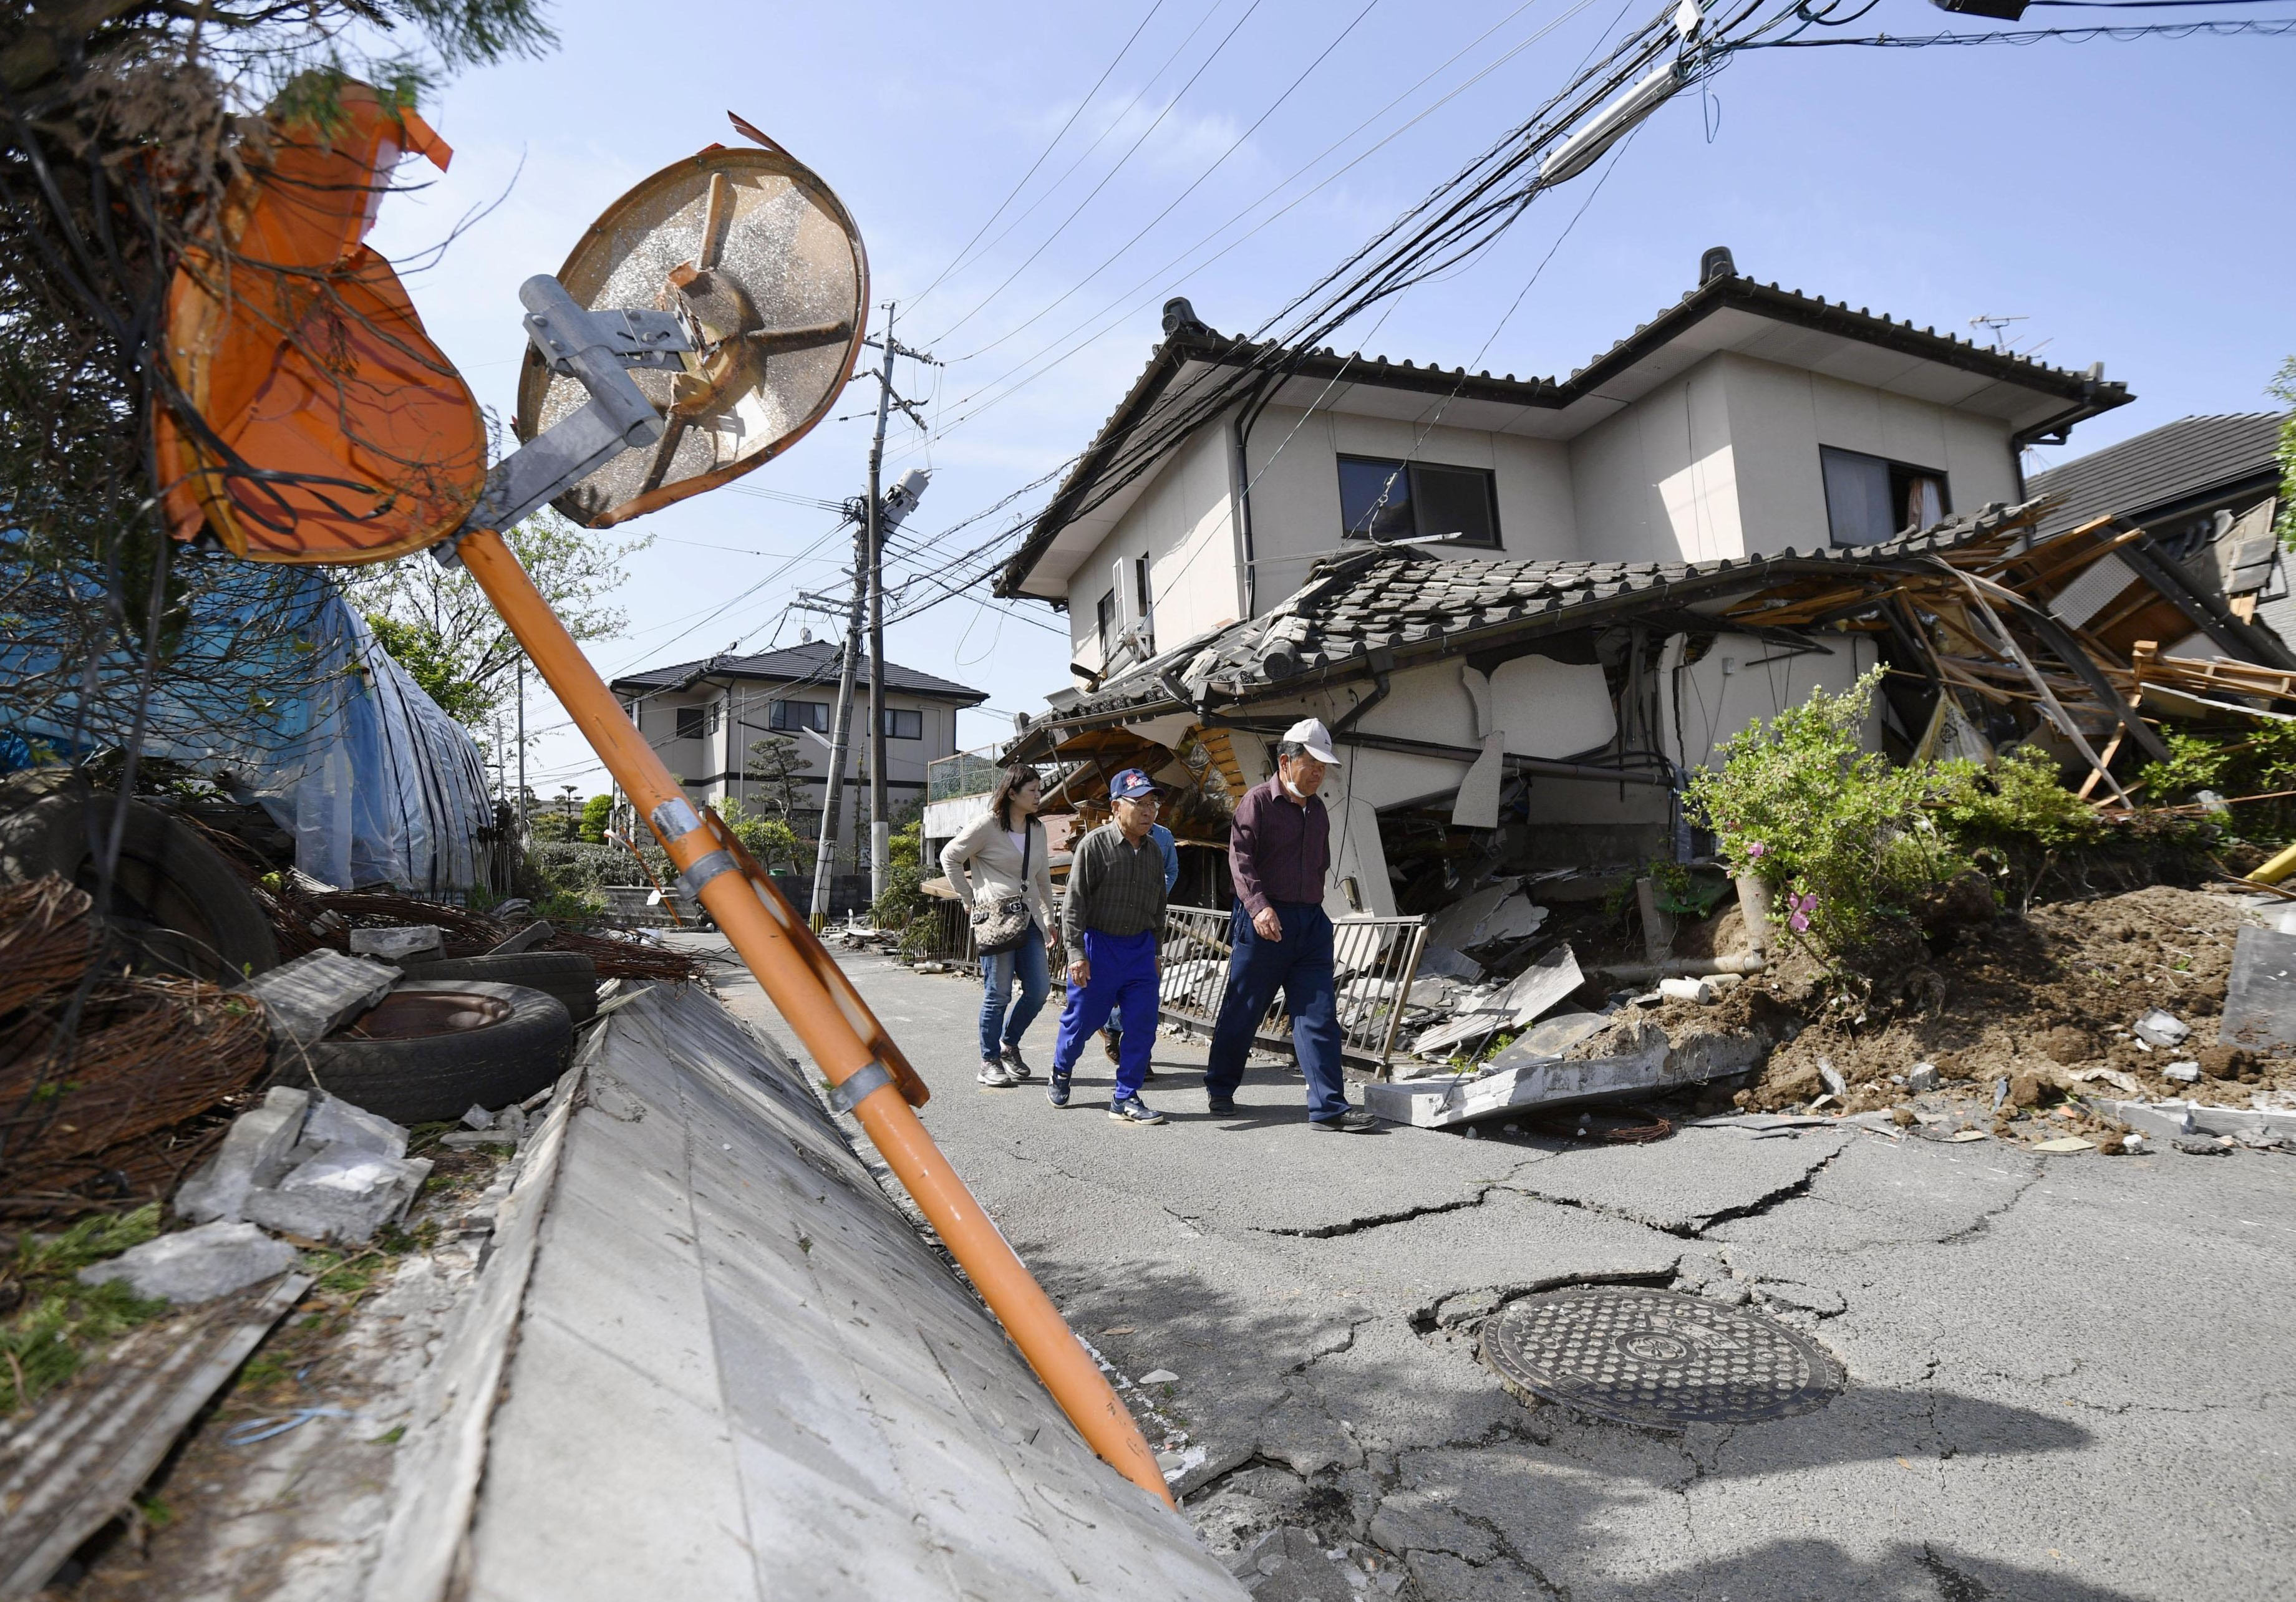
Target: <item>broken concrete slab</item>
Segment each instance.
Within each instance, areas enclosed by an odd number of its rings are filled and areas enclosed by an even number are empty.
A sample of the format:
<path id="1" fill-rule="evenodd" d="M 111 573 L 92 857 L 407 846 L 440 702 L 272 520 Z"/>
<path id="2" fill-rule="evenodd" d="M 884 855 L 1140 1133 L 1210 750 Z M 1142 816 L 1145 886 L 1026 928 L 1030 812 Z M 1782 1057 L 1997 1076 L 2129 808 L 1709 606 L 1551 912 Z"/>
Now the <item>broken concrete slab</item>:
<path id="1" fill-rule="evenodd" d="M 2237 934 L 2224 1011 L 2218 1036 L 2219 1042 L 2260 1050 L 2296 1048 L 2296 935 L 2244 927 Z"/>
<path id="2" fill-rule="evenodd" d="M 1508 1051 L 1521 1050 L 1527 1056 L 1559 1056 L 1608 1026 L 1612 1020 L 1602 1013 L 1575 1010 L 1558 1013 L 1537 1022 L 1509 1046 Z"/>
<path id="3" fill-rule="evenodd" d="M 2155 1048 L 2170 1048 L 2183 1042 L 2192 1033 L 2190 1026 L 2164 1009 L 2154 1008 L 2139 1017 L 2131 1026 L 2131 1032 L 2141 1041 Z"/>
<path id="4" fill-rule="evenodd" d="M 306 1239 L 344 1244 L 365 1244 L 385 1225 L 402 1220 L 433 1165 L 429 1159 L 395 1157 L 350 1148 L 332 1147 L 294 1168 L 275 1188 L 251 1190 L 245 1204 L 245 1215 L 258 1224 Z"/>
<path id="5" fill-rule="evenodd" d="M 353 956 L 370 956 L 401 967 L 409 962 L 443 958 L 443 931 L 436 925 L 410 925 L 377 928 L 353 928 L 347 941 Z"/>
<path id="6" fill-rule="evenodd" d="M 381 1000 L 402 976 L 398 969 L 376 961 L 322 949 L 253 977 L 238 988 L 262 1001 L 275 1050 L 282 1041 L 309 1045 Z"/>
<path id="7" fill-rule="evenodd" d="M 1428 927 L 1425 944 L 1463 953 L 1487 944 L 1523 938 L 1536 932 L 1547 917 L 1547 910 L 1532 903 L 1521 890 L 1522 879 L 1511 877 L 1496 880 L 1435 914 Z"/>
<path id="8" fill-rule="evenodd" d="M 1637 1019 L 1620 1030 L 1616 1054 L 1580 1058 L 1538 1056 L 1511 1045 L 1475 1076 L 1368 1083 L 1362 1088 L 1365 1109 L 1388 1122 L 1425 1128 L 1451 1127 L 1532 1108 L 1562 1108 L 1628 1093 L 1663 1091 L 1740 1073 L 1758 1060 L 1764 1047 L 1758 1039 L 1718 1031 L 1689 1034 L 1677 1048 L 1659 1026 Z"/>
<path id="9" fill-rule="evenodd" d="M 266 1091 L 263 1104 L 235 1117 L 215 1157 L 182 1183 L 171 1206 L 177 1214 L 199 1223 L 238 1220 L 252 1189 L 275 1184 L 291 1166 L 291 1154 L 299 1140 L 312 1093 L 278 1085 Z"/>
<path id="10" fill-rule="evenodd" d="M 390 1120 L 323 1091 L 314 1096 L 302 1132 L 303 1143 L 321 1148 L 336 1147 L 396 1158 L 405 1156 L 411 1132 Z"/>
<path id="11" fill-rule="evenodd" d="M 218 1220 L 193 1229 L 156 1238 L 109 1260 L 82 1269 L 77 1278 L 88 1286 L 123 1280 L 138 1296 L 184 1304 L 209 1302 L 283 1274 L 297 1261 L 296 1248 L 245 1222 Z"/>

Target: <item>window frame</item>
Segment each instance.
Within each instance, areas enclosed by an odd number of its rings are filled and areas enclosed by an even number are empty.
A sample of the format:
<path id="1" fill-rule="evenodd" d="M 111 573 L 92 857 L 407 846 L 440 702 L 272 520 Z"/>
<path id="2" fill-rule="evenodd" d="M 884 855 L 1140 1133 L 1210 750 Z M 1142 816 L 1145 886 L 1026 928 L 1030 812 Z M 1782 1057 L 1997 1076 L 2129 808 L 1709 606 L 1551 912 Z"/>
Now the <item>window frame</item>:
<path id="1" fill-rule="evenodd" d="M 1115 626 L 1118 611 L 1116 591 L 1112 588 L 1100 597 L 1095 607 L 1095 628 L 1101 662 L 1104 664 L 1110 659 L 1112 650 L 1111 634 Z"/>
<path id="2" fill-rule="evenodd" d="M 1488 540 L 1465 538 L 1439 542 L 1447 548 L 1503 552 L 1505 548 L 1496 493 L 1496 470 L 1461 463 L 1375 457 L 1337 452 L 1335 470 L 1341 486 L 1341 540 L 1370 544 L 1374 543 L 1368 531 L 1358 532 L 1348 527 L 1344 470 L 1350 465 L 1392 470 L 1399 469 L 1404 472 L 1412 523 L 1410 539 L 1426 538 L 1430 532 L 1420 520 L 1425 502 L 1419 486 L 1419 475 L 1428 471 L 1472 475 L 1481 480 L 1489 531 Z"/>
<path id="3" fill-rule="evenodd" d="M 767 721 L 768 732 L 795 734 L 806 732 L 827 733 L 830 724 L 830 703 L 778 698 L 769 703 Z M 808 718 L 802 722 L 793 722 L 785 709 L 792 707 L 808 709 Z M 813 721 L 813 715 L 818 713 L 819 722 Z"/>
<path id="4" fill-rule="evenodd" d="M 889 739 L 922 740 L 925 738 L 922 710 L 918 708 L 889 707 L 882 708 L 885 723 L 885 735 Z M 914 733 L 903 733 L 898 727 L 899 722 L 904 718 L 915 720 L 915 730 Z"/>
<path id="5" fill-rule="evenodd" d="M 1954 511 L 1949 472 L 1883 456 L 1877 454 L 1820 443 L 1818 446 L 1821 491 L 1825 509 L 1829 546 L 1844 549 L 1857 549 L 1882 544 L 1910 532 L 1903 525 L 1870 539 L 1845 539 L 1841 535 L 1835 512 L 1833 482 L 1827 471 L 1829 455 L 1857 462 L 1880 463 L 1886 474 L 1886 503 L 1895 509 L 1888 515 L 1900 517 L 1915 480 L 1933 480 L 1938 489 L 1940 519 L 1950 517 Z"/>
<path id="6" fill-rule="evenodd" d="M 674 708 L 675 720 L 673 738 L 679 740 L 700 740 L 707 738 L 708 708 L 705 704 L 679 705 Z"/>

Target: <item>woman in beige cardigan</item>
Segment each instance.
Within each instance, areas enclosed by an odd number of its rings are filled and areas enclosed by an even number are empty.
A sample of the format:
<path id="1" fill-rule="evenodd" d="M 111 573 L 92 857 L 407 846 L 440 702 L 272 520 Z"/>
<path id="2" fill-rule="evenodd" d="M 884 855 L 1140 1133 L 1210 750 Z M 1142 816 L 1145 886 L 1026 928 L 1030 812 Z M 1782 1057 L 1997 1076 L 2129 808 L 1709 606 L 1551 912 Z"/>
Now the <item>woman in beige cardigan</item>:
<path id="1" fill-rule="evenodd" d="M 977 1082 L 990 1088 L 1009 1088 L 1033 1076 L 1019 1049 L 1019 1040 L 1042 1008 L 1049 990 L 1048 944 L 1058 940 L 1045 828 L 1035 816 L 1041 800 L 1041 780 L 1033 769 L 1017 765 L 1005 770 L 985 814 L 944 846 L 939 861 L 950 883 L 969 911 L 981 899 L 1027 898 L 1033 915 L 1033 925 L 1016 948 L 980 957 L 985 991 L 979 1027 L 982 1064 Z M 1021 992 L 1016 1002 L 1011 997 L 1016 977 Z"/>

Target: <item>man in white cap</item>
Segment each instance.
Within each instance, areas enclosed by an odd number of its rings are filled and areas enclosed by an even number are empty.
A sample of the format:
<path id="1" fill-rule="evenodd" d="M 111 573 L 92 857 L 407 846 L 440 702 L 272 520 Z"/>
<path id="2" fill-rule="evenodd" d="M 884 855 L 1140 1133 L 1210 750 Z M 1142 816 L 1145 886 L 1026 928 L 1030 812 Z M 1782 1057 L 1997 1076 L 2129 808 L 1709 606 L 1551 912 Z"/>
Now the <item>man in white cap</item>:
<path id="1" fill-rule="evenodd" d="M 1350 1108 L 1346 1098 L 1335 990 L 1332 925 L 1322 904 L 1330 866 L 1329 815 L 1316 793 L 1328 769 L 1339 764 L 1324 723 L 1312 717 L 1292 724 L 1276 748 L 1276 775 L 1247 792 L 1234 812 L 1229 860 L 1236 900 L 1231 920 L 1232 966 L 1204 1075 L 1211 1114 L 1231 1116 L 1253 1034 L 1280 987 L 1285 997 L 1298 1060 L 1307 1080 L 1310 1128 L 1332 1132 L 1360 1132 L 1376 1127 L 1376 1120 Z"/>

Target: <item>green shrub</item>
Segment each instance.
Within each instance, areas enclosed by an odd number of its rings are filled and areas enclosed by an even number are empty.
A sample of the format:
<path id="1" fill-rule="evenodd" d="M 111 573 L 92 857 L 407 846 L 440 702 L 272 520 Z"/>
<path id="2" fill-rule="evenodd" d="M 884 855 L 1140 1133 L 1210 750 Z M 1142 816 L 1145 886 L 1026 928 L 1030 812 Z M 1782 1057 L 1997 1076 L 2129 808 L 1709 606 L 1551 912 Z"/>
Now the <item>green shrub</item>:
<path id="1" fill-rule="evenodd" d="M 2139 773 L 2143 798 L 2154 806 L 2187 803 L 2207 789 L 2226 798 L 2267 795 L 2296 789 L 2296 723 L 2267 722 L 2235 738 L 2167 726 L 2161 731 L 2170 753 L 2169 761 L 2148 764 Z M 2243 805 L 2234 810 L 2234 824 L 2245 838 L 2280 840 L 2296 833 L 2296 806 L 2285 799 Z"/>
<path id="2" fill-rule="evenodd" d="M 0 1330 L 0 1416 L 14 1413 L 70 1378 L 91 1352 L 131 1328 L 170 1311 L 166 1301 L 139 1299 L 125 1283 L 113 1281 L 92 1287 L 78 1283 L 77 1271 L 150 1239 L 158 1233 L 159 1206 L 153 1203 L 124 1214 L 94 1214 L 50 1237 L 27 1232 L 19 1240 L 12 1259 L 0 1261 L 0 1278 L 11 1281 L 21 1298 Z"/>
<path id="3" fill-rule="evenodd" d="M 1878 667 L 1838 696 L 1820 691 L 1767 724 L 1759 720 L 1728 739 L 1718 751 L 1722 765 L 1693 776 L 1685 803 L 1704 816 L 1734 871 L 1759 874 L 1774 887 L 1777 919 L 1807 937 L 1824 960 L 1838 964 L 1880 936 L 1883 923 L 1906 919 L 1924 895 L 1965 864 L 1929 813 L 1939 780 L 1935 767 L 1898 768 L 1882 753 L 1862 750 L 1859 740 L 1882 672 Z"/>

